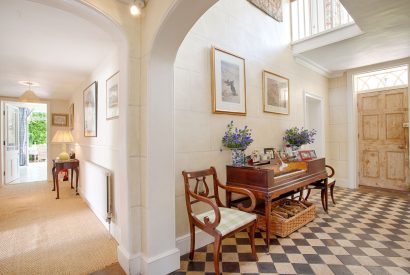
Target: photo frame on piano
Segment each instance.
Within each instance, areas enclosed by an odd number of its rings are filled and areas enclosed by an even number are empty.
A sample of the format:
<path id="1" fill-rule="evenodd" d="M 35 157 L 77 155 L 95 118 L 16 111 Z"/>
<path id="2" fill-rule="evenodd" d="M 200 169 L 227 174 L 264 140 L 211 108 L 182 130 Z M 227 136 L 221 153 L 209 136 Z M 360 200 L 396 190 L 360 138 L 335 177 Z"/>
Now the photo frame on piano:
<path id="1" fill-rule="evenodd" d="M 311 153 L 311 150 L 302 150 L 298 151 L 300 158 L 303 161 L 310 160 L 312 159 L 311 155 L 310 151 Z"/>
<path id="2" fill-rule="evenodd" d="M 274 153 L 274 148 L 264 148 L 264 154 L 268 155 L 269 157 L 269 159 L 273 159 L 275 158 Z"/>
<path id="3" fill-rule="evenodd" d="M 312 159 L 316 159 L 317 157 L 315 150 L 310 150 L 310 155 Z"/>

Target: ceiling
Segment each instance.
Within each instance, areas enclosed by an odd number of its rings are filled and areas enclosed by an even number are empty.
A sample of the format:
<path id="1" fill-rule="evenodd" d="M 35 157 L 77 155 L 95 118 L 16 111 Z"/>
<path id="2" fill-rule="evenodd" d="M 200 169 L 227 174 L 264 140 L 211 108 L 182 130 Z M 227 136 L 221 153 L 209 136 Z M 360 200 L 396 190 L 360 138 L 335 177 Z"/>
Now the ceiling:
<path id="1" fill-rule="evenodd" d="M 21 79 L 40 83 L 40 87 L 31 88 L 40 98 L 48 98 L 69 99 L 74 91 L 78 89 L 108 54 L 117 49 L 114 40 L 104 31 L 99 27 L 83 19 L 65 11 L 34 2 L 23 0 L 0 0 L 0 35 L 1 39 L 0 48 L 0 96 L 20 97 L 28 87 L 17 84 Z"/>
<path id="2" fill-rule="evenodd" d="M 340 0 L 361 30 L 364 31 L 362 35 L 308 51 L 300 54 L 306 59 L 326 69 L 331 73 L 335 73 L 358 67 L 370 65 L 398 59 L 405 58 L 410 56 L 410 0 L 396 0 L 392 1 L 384 0 Z"/>

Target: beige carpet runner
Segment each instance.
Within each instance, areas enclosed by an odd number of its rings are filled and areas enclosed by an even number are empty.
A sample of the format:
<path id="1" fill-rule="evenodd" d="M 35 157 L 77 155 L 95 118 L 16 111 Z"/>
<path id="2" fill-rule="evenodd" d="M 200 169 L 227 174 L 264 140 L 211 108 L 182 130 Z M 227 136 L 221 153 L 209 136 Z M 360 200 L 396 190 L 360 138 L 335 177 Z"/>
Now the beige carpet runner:
<path id="1" fill-rule="evenodd" d="M 117 243 L 110 235 L 79 196 L 75 196 L 75 192 L 71 190 L 67 182 L 60 183 L 60 200 L 55 199 L 56 193 L 51 191 L 51 182 L 47 183 L 38 183 L 20 184 L 0 187 L 0 274 L 86 274 L 103 268 L 117 261 L 116 250 Z"/>

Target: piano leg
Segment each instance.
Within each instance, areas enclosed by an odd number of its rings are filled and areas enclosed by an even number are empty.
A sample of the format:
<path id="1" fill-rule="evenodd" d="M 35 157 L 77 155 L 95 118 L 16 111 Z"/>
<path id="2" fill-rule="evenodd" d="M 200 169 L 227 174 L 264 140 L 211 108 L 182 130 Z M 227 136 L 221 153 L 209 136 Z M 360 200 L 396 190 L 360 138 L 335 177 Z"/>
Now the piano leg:
<path id="1" fill-rule="evenodd" d="M 270 216 L 271 210 L 271 200 L 269 196 L 266 196 L 265 199 L 265 211 L 266 229 L 266 236 L 265 240 L 266 244 L 266 253 L 269 254 L 270 240 L 270 232 L 271 214 Z"/>

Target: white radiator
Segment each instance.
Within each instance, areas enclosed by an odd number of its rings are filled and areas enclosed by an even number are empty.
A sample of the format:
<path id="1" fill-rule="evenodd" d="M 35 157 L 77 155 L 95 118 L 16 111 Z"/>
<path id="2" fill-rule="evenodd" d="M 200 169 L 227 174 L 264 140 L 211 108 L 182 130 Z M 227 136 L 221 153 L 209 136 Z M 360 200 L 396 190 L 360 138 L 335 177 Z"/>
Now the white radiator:
<path id="1" fill-rule="evenodd" d="M 82 188 L 81 188 L 83 198 L 87 201 L 88 204 L 91 209 L 100 220 L 103 224 L 110 223 L 113 215 L 112 210 L 112 205 L 113 201 L 112 194 L 112 172 L 109 170 L 101 166 L 89 161 L 85 161 L 85 163 L 80 172 L 83 175 L 81 184 Z"/>

